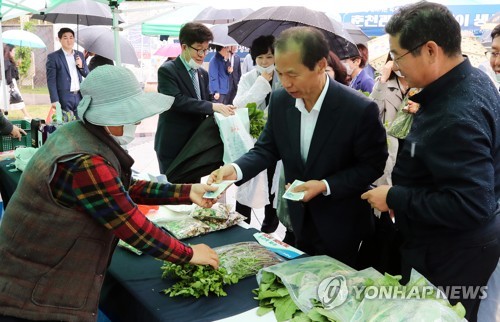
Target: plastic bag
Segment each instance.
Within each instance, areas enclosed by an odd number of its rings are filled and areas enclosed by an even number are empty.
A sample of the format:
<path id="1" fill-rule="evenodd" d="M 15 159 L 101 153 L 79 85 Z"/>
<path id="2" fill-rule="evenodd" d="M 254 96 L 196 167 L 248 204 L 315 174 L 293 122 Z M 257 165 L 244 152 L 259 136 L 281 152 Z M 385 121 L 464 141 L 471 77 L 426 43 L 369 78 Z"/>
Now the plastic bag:
<path id="1" fill-rule="evenodd" d="M 208 232 L 211 232 L 220 230 L 228 228 L 237 224 L 245 220 L 247 218 L 246 217 L 238 213 L 233 212 L 228 215 L 228 219 L 224 221 L 216 220 L 218 219 L 213 219 L 205 218 L 202 222 L 208 226 L 209 226 L 209 228 Z"/>
<path id="2" fill-rule="evenodd" d="M 23 172 L 25 168 L 28 163 L 32 157 L 37 151 L 39 149 L 31 147 L 27 147 L 25 148 L 17 148 L 14 152 L 15 160 L 14 164 L 17 169 Z"/>
<path id="3" fill-rule="evenodd" d="M 214 114 L 216 122 L 219 128 L 220 136 L 224 146 L 224 150 L 223 159 L 224 163 L 232 163 L 253 147 L 254 142 L 248 131 L 245 127 L 244 123 L 249 123 L 248 118 L 248 109 L 235 109 L 235 115 L 226 117 L 219 113 Z"/>
<path id="4" fill-rule="evenodd" d="M 413 121 L 413 114 L 408 113 L 404 109 L 400 109 L 397 113 L 396 117 L 392 122 L 388 130 L 387 129 L 387 134 L 400 139 L 405 139 L 409 132 L 411 128 Z"/>
<path id="5" fill-rule="evenodd" d="M 362 288 L 366 279 L 369 278 L 375 279 L 383 276 L 373 268 L 366 269 L 362 271 L 357 271 L 347 265 L 328 256 L 315 256 L 298 259 L 262 269 L 257 276 L 259 285 L 261 280 L 263 271 L 272 273 L 280 278 L 281 282 L 288 290 L 292 300 L 302 312 L 307 313 L 317 305 L 312 304 L 322 302 L 318 293 L 318 288 L 321 283 L 328 278 L 339 276 L 344 276 L 348 293 L 345 300 L 341 305 L 337 306 L 330 310 L 322 309 L 322 315 L 336 321 L 349 321 L 356 311 L 360 303 L 356 298 L 355 290 Z"/>
<path id="6" fill-rule="evenodd" d="M 192 217 L 200 220 L 211 219 L 220 221 L 224 221 L 229 220 L 230 206 L 225 204 L 218 204 L 213 208 L 204 208 L 197 205 L 191 215 Z"/>
<path id="7" fill-rule="evenodd" d="M 220 266 L 225 268 L 229 274 L 236 274 L 239 279 L 255 275 L 260 269 L 274 265 L 283 262 L 283 259 L 279 256 L 256 242 L 240 242 L 215 248 L 213 249 L 219 256 Z"/>
<path id="8" fill-rule="evenodd" d="M 189 216 L 187 216 L 177 220 L 171 220 L 163 222 L 160 226 L 161 226 L 168 230 L 172 235 L 178 239 L 182 239 L 196 236 L 201 235 L 207 233 L 210 229 L 210 227 L 202 222 Z"/>

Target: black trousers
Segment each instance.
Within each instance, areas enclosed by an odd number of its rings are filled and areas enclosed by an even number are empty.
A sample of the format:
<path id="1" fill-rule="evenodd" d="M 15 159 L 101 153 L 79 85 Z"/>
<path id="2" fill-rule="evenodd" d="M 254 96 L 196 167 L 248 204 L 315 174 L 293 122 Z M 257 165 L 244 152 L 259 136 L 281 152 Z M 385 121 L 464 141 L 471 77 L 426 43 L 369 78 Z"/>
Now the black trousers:
<path id="1" fill-rule="evenodd" d="M 499 236 L 484 236 L 469 241 L 441 240 L 425 245 L 417 245 L 404 244 L 402 248 L 402 264 L 403 278 L 402 283 L 406 283 L 409 279 L 411 268 L 415 269 L 425 277 L 434 285 L 441 288 L 445 293 L 449 291 L 452 296 L 448 299 L 453 306 L 460 301 L 466 310 L 466 320 L 471 321 L 477 321 L 477 314 L 481 300 L 479 296 L 468 296 L 464 293 L 466 289 L 473 290 L 486 285 L 499 260 L 500 252 L 500 245 Z M 464 290 L 455 294 L 451 293 L 453 289 Z"/>

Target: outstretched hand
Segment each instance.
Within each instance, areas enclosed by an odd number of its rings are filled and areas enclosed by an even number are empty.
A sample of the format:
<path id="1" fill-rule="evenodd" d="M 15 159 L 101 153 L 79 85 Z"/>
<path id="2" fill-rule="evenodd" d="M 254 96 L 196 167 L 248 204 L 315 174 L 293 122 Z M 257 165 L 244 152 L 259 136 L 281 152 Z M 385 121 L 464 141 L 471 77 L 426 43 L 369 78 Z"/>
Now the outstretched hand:
<path id="1" fill-rule="evenodd" d="M 205 198 L 202 196 L 206 193 L 204 192 L 212 191 L 216 191 L 218 187 L 208 185 L 206 184 L 193 184 L 191 187 L 190 195 L 189 196 L 192 202 L 202 207 L 207 208 L 211 208 L 218 200 L 218 198 L 210 199 Z"/>
<path id="2" fill-rule="evenodd" d="M 193 251 L 193 255 L 190 261 L 191 264 L 200 265 L 211 265 L 214 269 L 218 269 L 219 264 L 219 260 L 218 255 L 213 249 L 208 246 L 204 244 L 199 244 L 193 245 L 191 247 Z"/>
<path id="3" fill-rule="evenodd" d="M 236 180 L 237 178 L 236 170 L 235 169 L 231 164 L 227 164 L 212 172 L 209 177 L 206 184 L 219 183 L 223 180 Z"/>

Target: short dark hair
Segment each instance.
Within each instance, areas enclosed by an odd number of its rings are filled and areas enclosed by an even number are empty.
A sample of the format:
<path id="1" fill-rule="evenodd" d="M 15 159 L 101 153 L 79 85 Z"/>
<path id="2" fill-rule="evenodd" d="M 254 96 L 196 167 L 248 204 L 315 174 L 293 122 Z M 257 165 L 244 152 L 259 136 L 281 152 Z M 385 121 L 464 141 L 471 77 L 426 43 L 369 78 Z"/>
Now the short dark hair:
<path id="1" fill-rule="evenodd" d="M 195 43 L 202 43 L 208 41 L 213 41 L 213 35 L 210 29 L 201 23 L 190 22 L 185 24 L 184 24 L 180 30 L 179 35 L 179 40 L 181 44 L 185 44 L 189 46 L 193 45 Z"/>
<path id="2" fill-rule="evenodd" d="M 253 40 L 250 50 L 250 52 L 252 59 L 255 65 L 256 59 L 257 57 L 264 54 L 268 54 L 269 49 L 274 56 L 274 45 L 275 37 L 272 35 L 266 35 L 264 36 L 260 36 Z"/>
<path id="3" fill-rule="evenodd" d="M 434 41 L 449 56 L 461 55 L 461 32 L 460 25 L 446 6 L 439 4 L 425 1 L 421 1 L 417 3 L 404 6 L 398 9 L 385 26 L 385 32 L 394 37 L 399 36 L 399 44 L 401 48 L 410 50 L 427 41 Z M 418 56 L 418 53 L 412 52 L 411 55 Z"/>
<path id="4" fill-rule="evenodd" d="M 360 56 L 359 56 L 361 60 L 359 67 L 362 68 L 364 68 L 365 67 L 367 62 L 368 62 L 369 56 L 368 49 L 365 45 L 361 44 L 357 44 L 356 46 L 357 46 Z"/>
<path id="5" fill-rule="evenodd" d="M 64 27 L 65 28 L 61 28 L 58 32 L 58 38 L 61 39 L 62 39 L 62 38 L 64 34 L 69 32 L 70 33 L 74 36 L 73 37 L 75 36 L 74 31 L 72 29 Z"/>
<path id="6" fill-rule="evenodd" d="M 347 79 L 347 73 L 346 68 L 341 62 L 339 58 L 333 51 L 329 51 L 329 56 L 328 54 L 327 60 L 328 66 L 329 66 L 333 69 L 335 76 L 335 80 L 340 83 L 345 85 L 349 85 L 349 81 Z"/>
<path id="7" fill-rule="evenodd" d="M 491 38 L 492 40 L 495 39 L 495 38 L 500 36 L 500 24 L 499 24 L 492 30 L 491 34 Z"/>
<path id="8" fill-rule="evenodd" d="M 275 47 L 276 51 L 286 51 L 290 43 L 296 43 L 300 48 L 302 64 L 309 68 L 310 70 L 314 70 L 317 63 L 322 59 L 328 57 L 329 51 L 328 43 L 323 33 L 317 29 L 312 27 L 292 27 L 282 32 L 277 39 L 275 43 Z"/>

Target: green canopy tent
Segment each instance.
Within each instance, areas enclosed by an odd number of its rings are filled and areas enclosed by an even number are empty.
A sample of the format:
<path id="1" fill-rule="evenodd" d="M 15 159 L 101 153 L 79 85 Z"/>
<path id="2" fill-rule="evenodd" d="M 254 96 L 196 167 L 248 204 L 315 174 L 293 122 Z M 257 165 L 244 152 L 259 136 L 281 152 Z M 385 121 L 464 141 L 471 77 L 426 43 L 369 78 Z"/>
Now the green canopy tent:
<path id="1" fill-rule="evenodd" d="M 177 37 L 182 26 L 184 24 L 193 20 L 201 11 L 207 7 L 203 5 L 190 5 L 188 6 L 184 6 L 161 15 L 157 17 L 142 23 L 141 30 L 142 34 L 149 36 L 168 35 L 173 37 Z"/>

